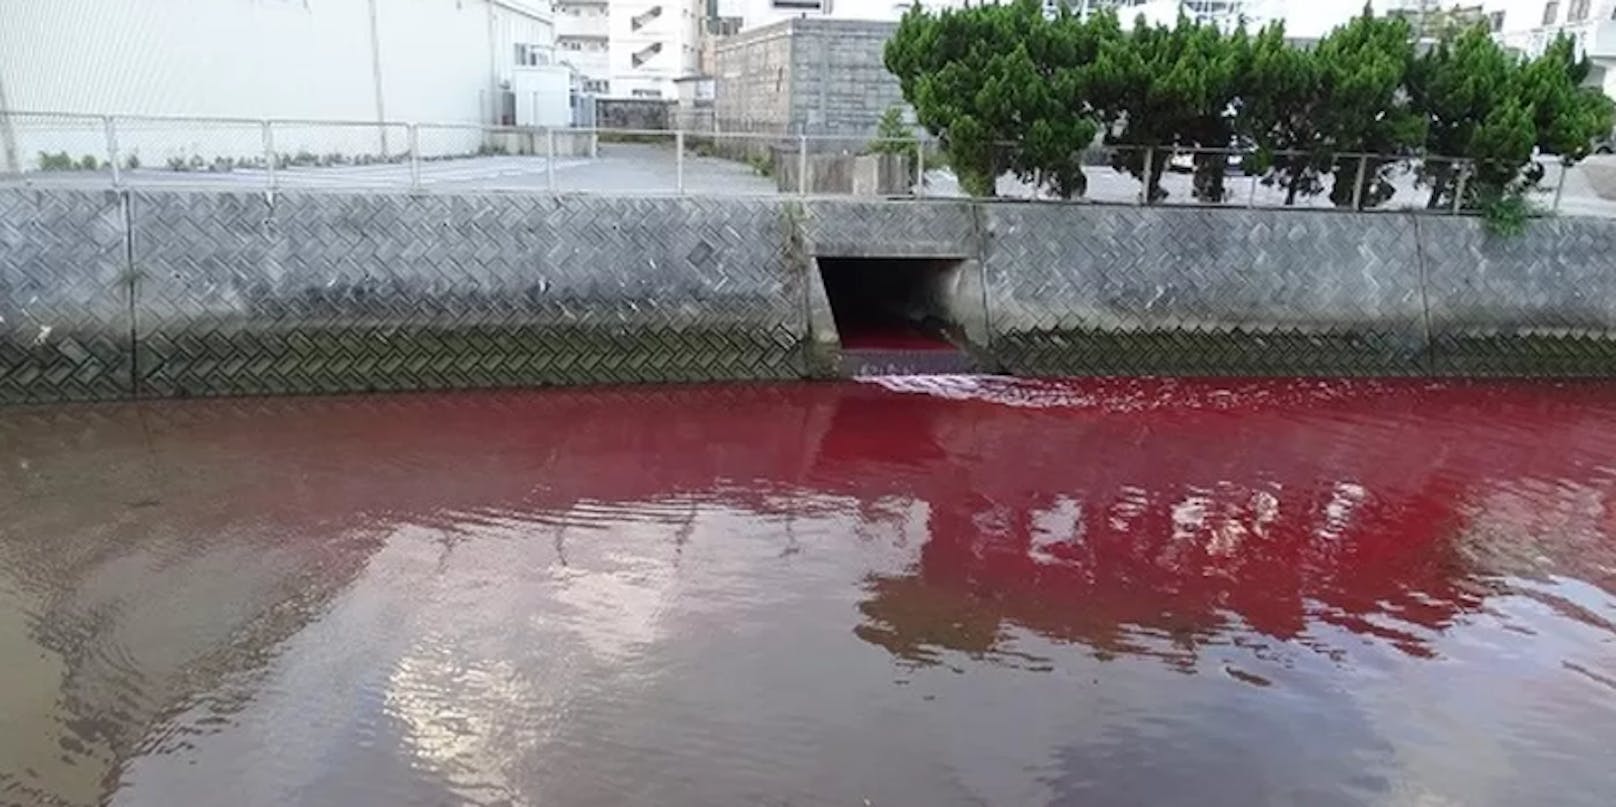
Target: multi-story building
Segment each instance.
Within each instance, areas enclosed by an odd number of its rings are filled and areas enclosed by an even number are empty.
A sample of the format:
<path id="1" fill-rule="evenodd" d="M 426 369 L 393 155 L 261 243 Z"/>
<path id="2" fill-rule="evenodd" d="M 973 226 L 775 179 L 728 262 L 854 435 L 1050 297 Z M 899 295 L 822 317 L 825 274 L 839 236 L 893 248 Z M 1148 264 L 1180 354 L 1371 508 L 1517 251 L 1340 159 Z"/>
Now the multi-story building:
<path id="1" fill-rule="evenodd" d="M 1502 43 L 1528 56 L 1540 54 L 1559 34 L 1571 35 L 1576 41 L 1581 51 L 1597 61 L 1616 57 L 1616 3 L 1611 0 L 1492 0 L 1483 4 L 1495 33 Z"/>
<path id="2" fill-rule="evenodd" d="M 1567 35 L 1575 40 L 1580 53 L 1588 57 L 1593 66 L 1587 83 L 1602 88 L 1607 95 L 1616 97 L 1616 0 L 1489 0 L 1483 4 L 1496 37 L 1502 44 L 1530 57 L 1541 54 L 1558 36 Z"/>
<path id="3" fill-rule="evenodd" d="M 1082 14 L 1102 9 L 1112 9 L 1126 22 L 1142 16 L 1148 23 L 1171 25 L 1182 15 L 1199 23 L 1217 25 L 1221 28 L 1232 30 L 1243 22 L 1250 28 L 1257 27 L 1275 16 L 1276 0 L 1066 0 L 1066 6 Z M 1045 0 L 1050 4 L 1059 3 L 1063 0 Z"/>
<path id="4" fill-rule="evenodd" d="M 610 48 L 610 3 L 606 0 L 557 0 L 555 7 L 555 16 L 557 61 L 572 69 L 572 87 L 575 92 L 604 95 L 610 92 L 611 63 L 608 56 Z"/>
<path id="5" fill-rule="evenodd" d="M 622 98 L 676 98 L 676 80 L 696 73 L 699 44 L 698 30 L 702 19 L 695 0 L 556 0 L 558 60 L 574 69 L 573 89 L 579 93 Z"/>

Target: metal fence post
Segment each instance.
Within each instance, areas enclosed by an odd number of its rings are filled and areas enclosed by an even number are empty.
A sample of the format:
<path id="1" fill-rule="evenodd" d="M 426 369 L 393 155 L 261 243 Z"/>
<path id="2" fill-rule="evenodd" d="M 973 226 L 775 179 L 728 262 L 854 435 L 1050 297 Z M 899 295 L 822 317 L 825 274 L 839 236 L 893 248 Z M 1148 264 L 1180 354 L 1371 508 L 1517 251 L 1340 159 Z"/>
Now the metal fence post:
<path id="1" fill-rule="evenodd" d="M 924 197 L 926 181 L 925 174 L 925 140 L 923 136 L 917 138 L 916 165 L 916 184 L 914 190 L 914 194 L 917 198 Z"/>
<path id="2" fill-rule="evenodd" d="M 277 186 L 277 157 L 275 149 L 271 121 L 266 119 L 261 122 L 262 139 L 265 156 L 268 187 L 273 191 Z"/>
<path id="3" fill-rule="evenodd" d="M 418 124 L 410 122 L 407 126 L 409 154 L 410 183 L 412 191 L 419 192 L 421 187 L 419 138 L 418 133 Z"/>
<path id="4" fill-rule="evenodd" d="M 1155 151 L 1154 147 L 1146 147 L 1144 161 L 1143 181 L 1144 185 L 1140 197 L 1140 206 L 1146 206 L 1153 203 L 1152 194 L 1153 187 L 1152 178 L 1152 172 L 1154 161 Z"/>
<path id="5" fill-rule="evenodd" d="M 1460 165 L 1460 173 L 1457 182 L 1455 194 L 1452 209 L 1453 215 L 1458 215 L 1461 210 L 1470 170 L 1470 166 L 1467 162 Z"/>
<path id="6" fill-rule="evenodd" d="M 1562 198 L 1570 165 L 1563 159 L 1558 161 L 1560 170 L 1553 199 L 1551 212 L 1555 214 L 1559 213 Z"/>
<path id="7" fill-rule="evenodd" d="M 555 171 L 555 162 L 557 153 L 555 132 L 553 127 L 546 127 L 546 175 L 547 189 L 552 192 L 556 190 Z"/>
<path id="8" fill-rule="evenodd" d="M 798 163 L 798 191 L 800 196 L 807 196 L 808 183 L 807 170 L 808 163 L 807 138 L 805 134 L 799 134 Z"/>
<path id="9" fill-rule="evenodd" d="M 114 116 L 104 116 L 104 123 L 108 161 L 110 166 L 112 186 L 116 188 L 122 187 L 122 179 L 120 171 L 120 158 Z"/>
<path id="10" fill-rule="evenodd" d="M 1358 211 L 1363 210 L 1363 198 L 1364 188 L 1367 172 L 1368 154 L 1363 154 L 1359 156 L 1353 195 L 1353 210 Z"/>
<path id="11" fill-rule="evenodd" d="M 684 194 L 684 165 L 685 133 L 682 128 L 675 131 L 676 158 L 675 162 L 676 174 L 676 193 Z"/>

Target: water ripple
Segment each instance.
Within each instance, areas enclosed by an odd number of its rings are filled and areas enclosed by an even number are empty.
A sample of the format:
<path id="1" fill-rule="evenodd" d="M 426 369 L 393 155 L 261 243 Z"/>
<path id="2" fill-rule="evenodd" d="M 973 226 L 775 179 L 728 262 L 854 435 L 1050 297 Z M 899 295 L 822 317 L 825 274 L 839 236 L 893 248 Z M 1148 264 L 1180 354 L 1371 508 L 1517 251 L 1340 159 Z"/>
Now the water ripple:
<path id="1" fill-rule="evenodd" d="M 849 384 L 628 389 L 95 406 L 0 411 L 0 718 L 0 802 L 61 804 L 288 803 L 668 804 L 1289 803 L 1603 804 L 1616 712 L 1616 386 L 1358 380 L 877 378 Z"/>

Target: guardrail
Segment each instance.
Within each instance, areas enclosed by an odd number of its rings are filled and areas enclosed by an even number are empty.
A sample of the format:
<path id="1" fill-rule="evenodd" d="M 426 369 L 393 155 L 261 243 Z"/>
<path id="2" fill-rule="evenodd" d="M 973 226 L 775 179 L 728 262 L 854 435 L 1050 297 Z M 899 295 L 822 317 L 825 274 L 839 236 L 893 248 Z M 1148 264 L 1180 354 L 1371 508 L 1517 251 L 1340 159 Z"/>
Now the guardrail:
<path id="1" fill-rule="evenodd" d="M 422 193 L 481 191 L 640 194 L 969 197 L 934 139 L 748 132 L 509 126 L 457 123 L 97 114 L 0 110 L 0 185 L 241 189 L 396 189 Z M 1006 171 L 994 183 L 995 198 L 1053 202 L 1289 208 L 1403 210 L 1456 214 L 1475 166 L 1464 159 L 1363 154 L 1333 154 L 1307 182 L 1309 192 L 1292 193 L 1284 176 L 1272 170 L 1247 172 L 1255 155 L 1241 150 L 1096 146 L 1085 150 L 1081 192 L 1066 200 L 1051 182 Z M 1540 181 L 1530 195 L 1538 210 L 1616 218 L 1616 202 L 1602 198 L 1584 168 L 1549 158 L 1539 162 Z M 1140 176 L 1157 176 L 1157 192 L 1146 195 Z M 1351 178 L 1348 190 L 1336 194 L 1334 173 Z M 1280 153 L 1272 157 L 1320 159 L 1318 154 Z M 1432 194 L 1433 179 L 1446 183 L 1447 193 Z"/>

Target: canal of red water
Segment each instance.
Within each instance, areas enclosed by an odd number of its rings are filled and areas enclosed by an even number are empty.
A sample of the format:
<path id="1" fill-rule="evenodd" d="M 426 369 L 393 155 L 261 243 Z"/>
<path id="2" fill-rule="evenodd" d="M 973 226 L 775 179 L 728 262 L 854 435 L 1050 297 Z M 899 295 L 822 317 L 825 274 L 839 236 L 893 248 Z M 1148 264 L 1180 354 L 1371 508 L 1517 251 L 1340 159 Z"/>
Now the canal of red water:
<path id="1" fill-rule="evenodd" d="M 0 410 L 0 804 L 969 804 L 1430 805 L 1611 804 L 1616 733 L 1616 385 L 1385 381 L 1025 381 L 947 376 L 854 383 L 178 402 Z"/>

